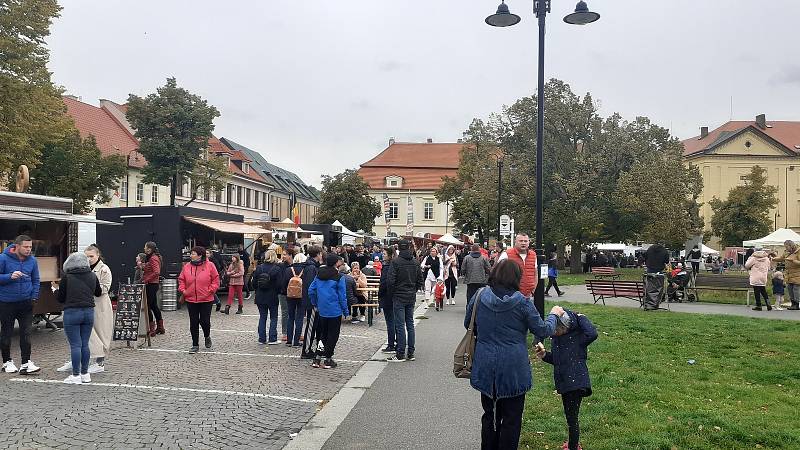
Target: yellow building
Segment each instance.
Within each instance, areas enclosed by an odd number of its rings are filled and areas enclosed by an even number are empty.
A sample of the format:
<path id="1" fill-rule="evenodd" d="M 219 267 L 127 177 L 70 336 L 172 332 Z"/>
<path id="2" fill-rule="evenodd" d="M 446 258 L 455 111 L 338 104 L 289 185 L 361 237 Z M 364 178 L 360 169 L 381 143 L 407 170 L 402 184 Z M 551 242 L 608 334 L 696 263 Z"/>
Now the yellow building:
<path id="1" fill-rule="evenodd" d="M 705 221 L 708 231 L 712 213 L 708 202 L 715 197 L 725 200 L 731 188 L 744 184 L 743 177 L 756 165 L 767 169 L 768 183 L 778 188 L 778 205 L 770 212 L 773 228 L 790 228 L 800 232 L 800 121 L 767 121 L 765 115 L 761 114 L 753 121 L 731 121 L 709 132 L 708 127 L 702 127 L 700 135 L 683 141 L 685 162 L 699 167 L 703 180 L 703 190 L 699 201 L 703 203 L 700 212 Z"/>

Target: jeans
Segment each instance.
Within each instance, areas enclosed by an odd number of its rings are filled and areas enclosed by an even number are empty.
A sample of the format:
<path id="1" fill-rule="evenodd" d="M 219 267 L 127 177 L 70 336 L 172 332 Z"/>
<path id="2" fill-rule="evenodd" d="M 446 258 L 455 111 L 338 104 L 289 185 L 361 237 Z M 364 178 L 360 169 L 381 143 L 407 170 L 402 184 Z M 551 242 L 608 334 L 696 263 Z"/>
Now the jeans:
<path id="1" fill-rule="evenodd" d="M 192 346 L 199 346 L 199 331 L 198 326 L 202 327 L 204 335 L 206 338 L 210 337 L 210 319 L 213 301 L 209 302 L 203 302 L 199 303 L 187 302 L 187 308 L 189 313 L 190 325 L 190 331 L 192 339 Z"/>
<path id="2" fill-rule="evenodd" d="M 278 299 L 279 299 L 281 320 L 281 335 L 287 335 L 288 308 L 287 303 L 287 298 L 285 295 L 279 294 Z"/>
<path id="3" fill-rule="evenodd" d="M 288 340 L 287 343 L 291 343 L 294 345 L 299 345 L 300 336 L 302 332 L 303 320 L 305 313 L 302 303 L 302 299 L 297 299 L 287 298 L 288 315 L 287 326 L 287 336 Z"/>
<path id="4" fill-rule="evenodd" d="M 466 299 L 467 299 L 466 303 L 468 304 L 470 300 L 480 288 L 486 286 L 485 284 L 479 283 L 468 283 L 467 286 Z"/>
<path id="5" fill-rule="evenodd" d="M 277 302 L 273 304 L 257 304 L 259 312 L 259 321 L 258 328 L 259 342 L 267 342 L 267 336 L 266 323 L 269 315 L 270 322 L 269 329 L 269 342 L 276 342 L 277 340 L 278 303 Z"/>
<path id="6" fill-rule="evenodd" d="M 75 377 L 80 374 L 87 374 L 89 365 L 90 357 L 89 342 L 91 335 L 94 322 L 94 307 L 85 307 L 81 308 L 66 308 L 63 312 L 63 318 L 64 330 L 68 340 L 70 348 L 72 367 L 72 373 Z"/>
<path id="7" fill-rule="evenodd" d="M 577 450 L 578 448 L 580 431 L 579 430 L 579 412 L 582 399 L 584 395 L 583 390 L 578 390 L 576 391 L 572 391 L 562 394 L 562 402 L 565 416 L 568 426 L 569 437 L 568 444 L 569 450 Z"/>
<path id="8" fill-rule="evenodd" d="M 339 338 L 342 318 L 340 317 L 329 318 L 323 317 L 319 317 L 319 323 L 318 334 L 321 340 L 324 344 L 324 350 L 322 351 L 317 350 L 316 357 L 329 359 L 333 356 L 335 348 Z"/>
<path id="9" fill-rule="evenodd" d="M 159 289 L 159 283 L 149 283 L 145 286 L 148 305 L 149 315 L 152 323 L 154 321 L 158 321 L 162 320 L 162 315 L 160 310 L 158 306 L 157 297 L 157 293 Z"/>
<path id="10" fill-rule="evenodd" d="M 495 399 L 481 393 L 481 402 L 484 412 L 481 419 L 481 450 L 517 449 L 519 442 L 525 398 L 525 394 L 514 397 Z"/>
<path id="11" fill-rule="evenodd" d="M 408 348 L 408 354 L 414 354 L 415 346 L 415 338 L 414 319 L 413 315 L 414 311 L 414 303 L 407 304 L 395 302 L 393 306 L 394 325 L 396 334 L 395 338 L 396 340 L 396 355 L 399 357 L 404 357 L 406 353 L 406 345 Z M 408 340 L 406 342 L 406 331 Z"/>
<path id="12" fill-rule="evenodd" d="M 22 364 L 27 363 L 30 358 L 31 350 L 30 338 L 33 314 L 33 303 L 29 300 L 18 302 L 0 302 L 0 346 L 4 363 L 12 359 L 11 357 L 10 348 L 14 327 L 15 320 L 19 323 L 20 331 L 19 343 L 21 355 L 21 360 Z"/>
<path id="13" fill-rule="evenodd" d="M 386 324 L 387 330 L 387 346 L 391 348 L 395 348 L 395 342 L 396 332 L 394 322 L 394 311 L 392 305 L 388 305 L 388 307 L 383 307 L 384 320 Z"/>

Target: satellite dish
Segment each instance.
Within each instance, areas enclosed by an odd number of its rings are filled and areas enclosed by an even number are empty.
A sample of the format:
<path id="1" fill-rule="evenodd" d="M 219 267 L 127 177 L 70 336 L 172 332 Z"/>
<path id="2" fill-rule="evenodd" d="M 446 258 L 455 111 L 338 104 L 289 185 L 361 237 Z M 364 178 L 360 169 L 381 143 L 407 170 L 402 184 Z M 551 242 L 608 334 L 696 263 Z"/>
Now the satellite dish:
<path id="1" fill-rule="evenodd" d="M 16 177 L 16 189 L 18 193 L 23 193 L 28 190 L 30 183 L 29 170 L 26 165 L 20 165 Z"/>

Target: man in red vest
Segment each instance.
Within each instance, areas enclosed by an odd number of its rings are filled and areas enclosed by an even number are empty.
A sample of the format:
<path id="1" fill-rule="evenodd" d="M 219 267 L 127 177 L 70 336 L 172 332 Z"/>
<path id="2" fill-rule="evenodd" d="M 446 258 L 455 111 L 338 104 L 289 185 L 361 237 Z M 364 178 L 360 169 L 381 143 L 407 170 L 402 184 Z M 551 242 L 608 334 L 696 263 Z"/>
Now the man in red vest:
<path id="1" fill-rule="evenodd" d="M 527 297 L 531 297 L 538 283 L 537 268 L 537 258 L 535 253 L 529 250 L 530 239 L 528 235 L 524 233 L 518 233 L 515 238 L 514 247 L 508 250 L 501 255 L 498 260 L 509 259 L 517 263 L 522 268 L 522 277 L 520 285 L 520 292 Z"/>

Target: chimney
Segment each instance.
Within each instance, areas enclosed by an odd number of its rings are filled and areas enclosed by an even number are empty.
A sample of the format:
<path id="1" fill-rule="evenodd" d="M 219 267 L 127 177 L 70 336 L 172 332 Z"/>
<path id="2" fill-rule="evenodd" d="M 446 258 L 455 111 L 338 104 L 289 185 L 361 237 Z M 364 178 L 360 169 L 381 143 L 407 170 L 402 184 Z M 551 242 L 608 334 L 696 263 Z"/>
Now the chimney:
<path id="1" fill-rule="evenodd" d="M 702 126 L 704 127 L 700 127 L 700 139 L 702 139 L 708 136 L 709 132 L 709 130 L 707 126 Z"/>
<path id="2" fill-rule="evenodd" d="M 81 97 L 75 95 L 69 94 L 66 94 L 62 95 L 66 98 L 69 98 L 76 101 L 81 101 Z"/>
<path id="3" fill-rule="evenodd" d="M 764 129 L 768 128 L 767 127 L 765 114 L 760 114 L 756 116 L 756 124 L 759 128 Z"/>
<path id="4" fill-rule="evenodd" d="M 390 137 L 388 143 L 389 141 L 389 146 L 393 145 L 395 143 L 395 139 L 394 137 Z"/>
<path id="5" fill-rule="evenodd" d="M 433 139 L 431 138 L 427 138 L 427 143 L 433 143 Z"/>
<path id="6" fill-rule="evenodd" d="M 457 143 L 460 144 L 464 143 L 463 142 L 463 140 L 464 139 L 461 138 L 457 139 Z"/>

